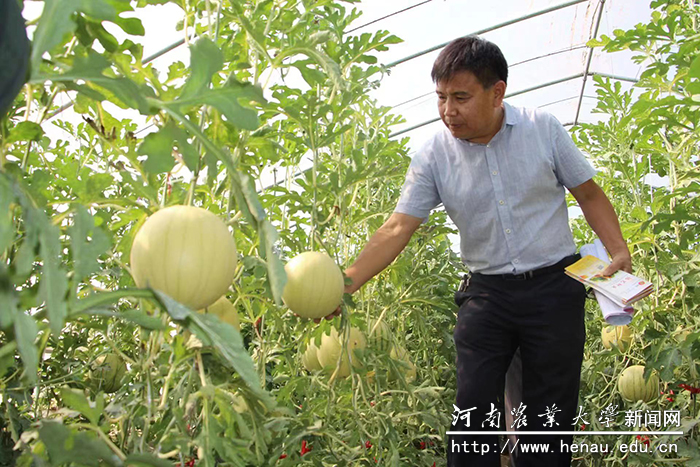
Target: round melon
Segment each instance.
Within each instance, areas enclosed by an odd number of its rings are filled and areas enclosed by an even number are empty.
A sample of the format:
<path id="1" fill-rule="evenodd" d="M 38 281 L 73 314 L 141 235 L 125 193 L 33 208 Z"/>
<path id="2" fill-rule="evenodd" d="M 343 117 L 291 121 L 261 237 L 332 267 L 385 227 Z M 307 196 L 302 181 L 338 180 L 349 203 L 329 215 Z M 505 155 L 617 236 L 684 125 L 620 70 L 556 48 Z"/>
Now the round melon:
<path id="1" fill-rule="evenodd" d="M 626 324 L 622 326 L 605 326 L 602 330 L 601 338 L 603 346 L 607 349 L 612 349 L 613 346 L 617 346 L 622 352 L 626 351 L 632 345 L 633 338 L 631 330 Z"/>
<path id="2" fill-rule="evenodd" d="M 161 210 L 150 216 L 136 234 L 132 247 L 130 258 L 133 277 L 138 287 L 153 287 L 195 311 L 209 306 L 226 293 L 233 280 L 237 262 L 237 252 L 235 242 L 229 230 L 222 220 L 211 212 L 197 207 L 187 206 L 173 206 Z"/>
<path id="3" fill-rule="evenodd" d="M 293 312 L 302 317 L 312 319 L 322 318 L 330 314 L 340 305 L 344 291 L 344 279 L 341 271 L 333 259 L 323 252 L 304 252 L 291 259 L 285 267 L 287 280 L 282 297 L 284 302 Z"/>
<path id="4" fill-rule="evenodd" d="M 342 340 L 335 328 L 331 328 L 330 334 L 323 334 L 321 341 L 321 345 L 318 349 L 317 354 L 318 361 L 323 368 L 334 372 L 342 351 Z M 358 328 L 350 327 L 349 339 L 337 373 L 339 377 L 347 377 L 350 373 L 350 364 L 351 358 L 353 367 L 360 367 L 361 363 L 354 351 L 356 349 L 366 349 L 366 338 Z"/>
<path id="5" fill-rule="evenodd" d="M 391 330 L 387 323 L 382 320 L 381 321 L 371 320 L 368 326 L 368 338 L 369 346 L 380 351 L 388 351 L 391 349 L 392 341 L 392 335 Z"/>
<path id="6" fill-rule="evenodd" d="M 691 330 L 689 329 L 685 329 L 682 325 L 678 325 L 674 333 L 676 337 L 677 340 L 681 343 L 685 341 L 687 337 L 691 334 Z"/>
<path id="7" fill-rule="evenodd" d="M 644 381 L 644 371 L 645 367 L 641 365 L 636 365 L 626 368 L 620 375 L 618 381 L 618 389 L 622 397 L 627 401 L 633 403 L 639 401 L 650 402 L 658 396 L 658 390 L 659 380 L 657 375 L 653 373 L 650 376 L 648 381 Z"/>
<path id="8" fill-rule="evenodd" d="M 205 313 L 213 314 L 219 317 L 220 320 L 231 325 L 240 331 L 240 322 L 238 314 L 232 303 L 225 296 L 221 296 L 218 300 L 211 305 L 200 310 L 197 311 L 200 313 Z"/>
<path id="9" fill-rule="evenodd" d="M 97 390 L 101 390 L 107 393 L 112 393 L 117 391 L 121 386 L 121 382 L 127 370 L 125 362 L 117 355 L 111 353 L 97 357 L 93 363 L 89 373 L 89 377 L 93 387 Z"/>
<path id="10" fill-rule="evenodd" d="M 321 370 L 322 368 L 317 356 L 318 348 L 313 341 L 308 344 L 306 351 L 302 355 L 302 363 L 305 369 L 310 372 Z"/>
<path id="11" fill-rule="evenodd" d="M 415 365 L 411 362 L 409 353 L 406 349 L 402 347 L 397 345 L 392 348 L 390 354 L 390 358 L 404 363 L 409 368 L 404 368 L 404 377 L 407 383 L 412 383 L 415 379 L 417 374 L 417 370 Z M 389 380 L 394 380 L 395 378 L 390 373 Z"/>

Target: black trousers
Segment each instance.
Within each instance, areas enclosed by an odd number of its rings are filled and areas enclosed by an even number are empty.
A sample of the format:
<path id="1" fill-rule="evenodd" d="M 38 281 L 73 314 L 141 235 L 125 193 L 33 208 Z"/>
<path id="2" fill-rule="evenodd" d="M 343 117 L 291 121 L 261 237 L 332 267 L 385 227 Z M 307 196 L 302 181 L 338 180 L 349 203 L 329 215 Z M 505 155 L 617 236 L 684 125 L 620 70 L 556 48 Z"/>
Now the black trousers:
<path id="1" fill-rule="evenodd" d="M 457 371 L 456 424 L 450 427 L 450 431 L 573 431 L 572 422 L 578 411 L 578 393 L 585 335 L 584 314 L 585 286 L 566 276 L 562 270 L 525 280 L 508 280 L 495 276 L 474 275 L 467 290 L 454 297 L 460 306 L 454 334 L 457 353 L 456 365 Z M 447 441 L 448 466 L 499 467 L 501 449 L 512 451 L 512 442 L 502 448 L 497 435 L 449 435 Z M 517 452 L 516 467 L 570 467 L 571 455 L 560 444 L 571 444 L 573 436 L 528 435 L 519 437 L 519 442 L 534 445 L 548 444 L 549 453 Z M 521 355 L 522 369 L 522 415 L 514 417 L 516 426 L 506 425 L 503 398 L 506 372 L 518 347 Z"/>

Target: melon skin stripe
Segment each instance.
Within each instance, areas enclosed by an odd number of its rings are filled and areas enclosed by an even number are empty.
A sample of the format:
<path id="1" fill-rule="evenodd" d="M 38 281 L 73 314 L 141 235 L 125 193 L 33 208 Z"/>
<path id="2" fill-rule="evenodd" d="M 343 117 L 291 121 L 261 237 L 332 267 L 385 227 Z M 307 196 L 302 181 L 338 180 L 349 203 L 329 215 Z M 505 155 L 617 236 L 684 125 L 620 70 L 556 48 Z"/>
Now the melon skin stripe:
<path id="1" fill-rule="evenodd" d="M 620 375 L 618 381 L 618 389 L 622 397 L 627 401 L 633 403 L 638 401 L 651 402 L 657 395 L 659 380 L 656 374 L 652 373 L 648 381 L 644 380 L 644 365 L 634 365 L 625 369 Z"/>

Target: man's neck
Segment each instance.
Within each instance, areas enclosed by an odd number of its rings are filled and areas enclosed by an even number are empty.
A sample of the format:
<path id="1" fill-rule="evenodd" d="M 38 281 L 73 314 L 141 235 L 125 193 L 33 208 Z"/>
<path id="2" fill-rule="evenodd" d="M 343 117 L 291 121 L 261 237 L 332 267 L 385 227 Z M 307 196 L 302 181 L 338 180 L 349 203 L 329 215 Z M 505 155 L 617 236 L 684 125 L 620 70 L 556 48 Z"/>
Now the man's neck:
<path id="1" fill-rule="evenodd" d="M 504 106 L 502 105 L 497 111 L 498 115 L 495 119 L 494 124 L 490 131 L 488 135 L 471 139 L 466 140 L 466 141 L 477 144 L 488 144 L 493 138 L 500 130 L 503 126 L 505 115 Z"/>

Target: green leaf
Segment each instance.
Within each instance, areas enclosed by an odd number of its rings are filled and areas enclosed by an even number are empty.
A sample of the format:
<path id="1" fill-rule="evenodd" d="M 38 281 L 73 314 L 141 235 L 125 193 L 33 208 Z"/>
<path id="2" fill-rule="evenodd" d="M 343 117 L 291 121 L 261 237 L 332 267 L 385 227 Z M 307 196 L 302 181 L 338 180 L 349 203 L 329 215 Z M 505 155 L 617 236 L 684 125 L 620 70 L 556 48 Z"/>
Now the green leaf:
<path id="1" fill-rule="evenodd" d="M 689 72 L 691 77 L 700 79 L 700 55 L 699 55 L 695 57 L 690 66 Z"/>
<path id="2" fill-rule="evenodd" d="M 673 370 L 682 364 L 682 356 L 679 349 L 674 347 L 665 349 L 660 353 L 657 361 L 654 366 L 659 369 L 659 365 L 663 365 L 660 375 L 663 381 L 672 381 L 674 376 Z"/>
<path id="3" fill-rule="evenodd" d="M 102 26 L 101 22 L 92 21 L 88 21 L 86 24 L 87 29 L 91 36 L 97 38 L 97 39 L 107 52 L 113 53 L 117 51 L 119 47 L 119 43 L 117 39 L 111 34 Z"/>
<path id="4" fill-rule="evenodd" d="M 251 177 L 244 173 L 240 172 L 238 174 L 238 183 L 247 206 L 257 223 L 262 222 L 266 217 L 265 211 L 259 199 L 254 183 L 251 178 Z"/>
<path id="5" fill-rule="evenodd" d="M 147 156 L 147 158 L 143 163 L 143 167 L 146 172 L 153 174 L 168 172 L 173 168 L 175 161 L 172 155 L 173 145 L 173 141 L 171 137 L 165 129 L 161 129 L 160 131 L 148 134 L 144 139 L 137 151 L 138 154 Z"/>
<path id="6" fill-rule="evenodd" d="M 165 460 L 157 458 L 150 454 L 144 453 L 135 453 L 127 456 L 124 462 L 125 467 L 129 467 L 133 466 L 136 467 L 172 467 L 172 463 Z"/>
<path id="7" fill-rule="evenodd" d="M 331 37 L 331 31 L 326 30 L 324 31 L 318 31 L 312 34 L 308 37 L 308 41 L 307 46 L 313 46 L 318 44 L 322 44 L 328 41 Z"/>
<path id="8" fill-rule="evenodd" d="M 167 330 L 167 326 L 158 318 L 151 316 L 140 310 L 136 309 L 128 310 L 121 312 L 114 312 L 99 308 L 94 308 L 87 311 L 80 313 L 86 315 L 120 319 L 131 322 L 145 329 L 163 331 Z M 71 318 L 79 315 L 77 314 L 71 314 Z"/>
<path id="9" fill-rule="evenodd" d="M 104 57 L 90 50 L 87 56 L 75 56 L 73 68 L 62 74 L 34 74 L 30 83 L 40 84 L 48 80 L 55 82 L 68 83 L 73 87 L 75 81 L 85 80 L 97 85 L 112 94 L 120 102 L 115 102 L 122 107 L 126 106 L 137 109 L 143 114 L 152 114 L 151 108 L 146 99 L 155 97 L 154 91 L 147 87 L 141 87 L 129 79 L 123 77 L 113 78 L 105 76 L 102 72 L 110 66 L 110 62 Z"/>
<path id="10" fill-rule="evenodd" d="M 131 310 L 127 310 L 117 314 L 117 317 L 130 321 L 140 326 L 144 329 L 166 331 L 168 327 L 163 323 L 161 319 L 151 316 L 140 310 L 135 309 Z"/>
<path id="11" fill-rule="evenodd" d="M 59 422 L 51 421 L 42 421 L 39 430 L 39 436 L 45 445 L 53 466 L 65 465 L 71 465 L 79 459 L 81 464 L 98 467 L 103 462 L 115 467 L 119 467 L 123 465 L 119 458 L 103 441 L 94 438 L 94 435 L 76 431 L 65 426 Z"/>
<path id="12" fill-rule="evenodd" d="M 65 82 L 64 85 L 67 89 L 76 91 L 83 97 L 96 101 L 100 102 L 106 99 L 103 94 L 87 85 L 82 85 L 71 82 Z"/>
<path id="13" fill-rule="evenodd" d="M 15 235 L 15 227 L 13 223 L 12 214 L 10 207 L 14 199 L 12 188 L 4 176 L 0 176 L 0 252 L 4 252 L 13 242 Z"/>
<path id="14" fill-rule="evenodd" d="M 202 38 L 190 47 L 191 55 L 190 65 L 191 73 L 183 88 L 180 99 L 186 99 L 201 93 L 207 89 L 211 82 L 213 75 L 223 67 L 223 55 L 221 51 L 212 41 L 207 38 Z"/>
<path id="15" fill-rule="evenodd" d="M 83 391 L 66 387 L 60 389 L 61 398 L 63 402 L 67 407 L 80 413 L 88 419 L 92 425 L 98 426 L 104 407 L 104 398 L 101 392 L 98 394 L 95 403 L 91 403 L 85 395 Z"/>
<path id="16" fill-rule="evenodd" d="M 170 171 L 173 167 L 175 160 L 172 155 L 173 146 L 176 145 L 184 160 L 188 168 L 193 171 L 195 170 L 199 159 L 196 149 L 189 143 L 187 133 L 177 126 L 171 120 L 165 126 L 157 132 L 147 135 L 137 151 L 138 154 L 147 156 L 146 160 L 143 164 L 144 169 L 149 173 L 161 173 Z"/>
<path id="17" fill-rule="evenodd" d="M 185 326 L 196 335 L 204 345 L 210 345 L 219 351 L 225 362 L 239 374 L 250 390 L 268 406 L 272 405 L 272 398 L 261 388 L 252 359 L 247 352 L 240 334 L 234 327 L 226 323 L 222 323 L 216 315 L 199 313 L 191 310 L 160 291 L 154 290 L 152 291 L 174 320 L 186 322 Z"/>
<path id="18" fill-rule="evenodd" d="M 40 235 L 41 246 L 40 250 L 43 263 L 39 289 L 39 296 L 45 303 L 52 332 L 58 337 L 62 329 L 67 315 L 66 295 L 68 290 L 68 284 L 66 272 L 60 265 L 61 244 L 60 239 L 60 228 L 47 222 Z"/>
<path id="19" fill-rule="evenodd" d="M 85 298 L 77 301 L 71 304 L 70 316 L 73 317 L 80 314 L 89 314 L 92 310 L 99 309 L 103 309 L 116 303 L 120 300 L 126 298 L 135 298 L 154 299 L 153 293 L 149 289 L 126 288 L 119 290 L 92 294 Z"/>
<path id="20" fill-rule="evenodd" d="M 161 303 L 165 308 L 168 313 L 174 320 L 183 321 L 195 313 L 186 306 L 173 299 L 166 294 L 155 289 L 151 289 L 154 295 Z"/>
<path id="21" fill-rule="evenodd" d="M 76 23 L 70 18 L 76 11 L 80 11 L 96 19 L 114 21 L 117 13 L 113 6 L 103 0 L 45 0 L 43 12 L 33 37 L 31 61 L 32 71 L 32 76 L 39 74 L 43 54 L 59 44 L 67 33 L 75 29 Z"/>
<path id="22" fill-rule="evenodd" d="M 651 341 L 662 338 L 662 337 L 666 336 L 666 334 L 650 327 L 647 327 L 644 333 L 645 339 Z"/>
<path id="23" fill-rule="evenodd" d="M 242 106 L 239 100 L 250 102 L 250 101 L 265 102 L 262 92 L 259 88 L 252 85 L 233 82 L 224 87 L 213 89 L 205 89 L 194 95 L 184 97 L 179 99 L 172 103 L 167 103 L 164 105 L 171 106 L 176 105 L 180 108 L 188 108 L 194 106 L 209 105 L 217 109 L 225 116 L 229 123 L 243 129 L 254 130 L 259 127 L 257 112 L 253 109 L 247 108 Z"/>
<path id="24" fill-rule="evenodd" d="M 15 315 L 17 314 L 18 306 L 17 294 L 8 273 L 6 265 L 0 263 L 0 329 L 7 329 L 14 323 Z"/>
<path id="25" fill-rule="evenodd" d="M 100 270 L 100 267 L 97 261 L 99 257 L 107 251 L 111 246 L 108 238 L 102 230 L 94 225 L 94 219 L 84 206 L 78 205 L 73 220 L 73 224 L 68 230 L 71 239 L 72 253 L 74 265 L 74 273 L 73 280 L 75 284 L 84 279 L 89 275 Z M 89 236 L 92 240 L 87 240 Z"/>
<path id="26" fill-rule="evenodd" d="M 281 299 L 287 280 L 284 264 L 274 250 L 274 244 L 278 238 L 278 234 L 274 226 L 267 220 L 262 221 L 262 228 L 260 234 L 261 248 L 264 248 L 264 255 L 268 272 L 268 279 L 275 302 L 279 305 L 283 304 Z"/>
<path id="27" fill-rule="evenodd" d="M 205 345 L 211 345 L 219 351 L 226 363 L 238 373 L 251 391 L 268 407 L 274 405 L 271 397 L 261 387 L 254 364 L 244 345 L 241 335 L 234 327 L 226 323 L 221 322 L 217 316 L 209 314 L 191 313 L 189 317 L 188 329 L 194 333 Z"/>
<path id="28" fill-rule="evenodd" d="M 307 47 L 292 47 L 282 52 L 275 57 L 275 61 L 279 66 L 285 58 L 300 54 L 305 55 L 313 60 L 323 68 L 333 83 L 335 87 L 344 90 L 347 88 L 347 84 L 342 75 L 339 65 L 323 52 Z"/>
<path id="29" fill-rule="evenodd" d="M 38 334 L 38 329 L 35 320 L 30 316 L 21 312 L 14 315 L 14 327 L 18 350 L 25 368 L 25 373 L 27 378 L 31 384 L 36 384 L 39 359 L 38 351 L 35 345 L 35 341 Z"/>
<path id="30" fill-rule="evenodd" d="M 184 126 L 185 130 L 195 137 L 200 141 L 207 151 L 214 155 L 226 166 L 230 173 L 236 173 L 236 169 L 229 154 L 205 135 L 199 127 L 189 120 L 189 119 L 170 104 L 165 103 L 158 101 L 154 101 L 154 104 L 161 108 L 173 117 Z"/>
<path id="31" fill-rule="evenodd" d="M 145 29 L 140 19 L 131 17 L 125 18 L 121 17 L 117 17 L 113 22 L 122 28 L 123 31 L 130 35 L 143 36 L 145 35 Z"/>
<path id="32" fill-rule="evenodd" d="M 8 144 L 20 141 L 38 141 L 44 136 L 44 132 L 40 125 L 33 122 L 24 121 L 17 124 L 11 131 L 6 141 Z"/>

